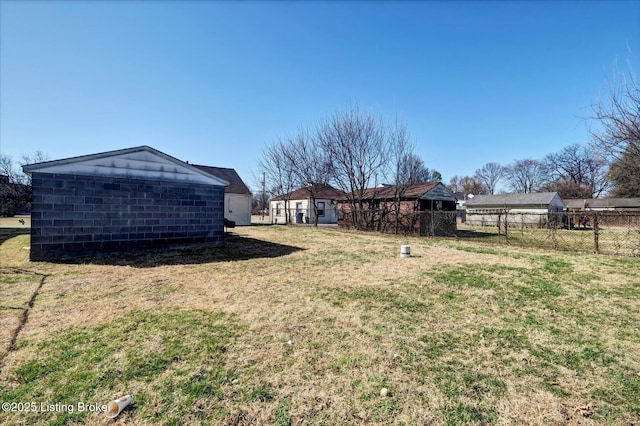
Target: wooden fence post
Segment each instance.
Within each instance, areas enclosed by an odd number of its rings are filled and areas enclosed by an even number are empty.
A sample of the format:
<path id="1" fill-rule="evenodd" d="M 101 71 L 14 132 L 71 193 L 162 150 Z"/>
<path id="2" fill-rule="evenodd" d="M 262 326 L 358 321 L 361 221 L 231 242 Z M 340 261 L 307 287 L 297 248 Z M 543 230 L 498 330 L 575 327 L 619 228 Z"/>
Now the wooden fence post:
<path id="1" fill-rule="evenodd" d="M 503 212 L 505 213 L 504 220 L 505 240 L 508 244 L 508 211 L 506 210 Z"/>
<path id="2" fill-rule="evenodd" d="M 594 239 L 594 245 L 595 253 L 599 255 L 599 232 L 598 217 L 597 213 L 594 213 L 593 218 Z"/>

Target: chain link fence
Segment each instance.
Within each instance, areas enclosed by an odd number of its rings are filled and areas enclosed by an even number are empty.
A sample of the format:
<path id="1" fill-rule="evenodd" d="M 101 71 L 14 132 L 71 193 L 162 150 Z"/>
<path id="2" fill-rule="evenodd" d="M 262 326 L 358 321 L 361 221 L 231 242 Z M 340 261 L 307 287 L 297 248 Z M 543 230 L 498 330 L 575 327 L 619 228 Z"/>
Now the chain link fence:
<path id="1" fill-rule="evenodd" d="M 640 256 L 640 211 L 636 210 L 562 212 L 554 213 L 519 212 L 507 209 L 484 210 L 470 214 L 463 211 L 419 211 L 369 209 L 365 210 L 358 215 L 352 215 L 350 211 L 337 209 L 332 206 L 324 211 L 319 223 L 330 218 L 332 223 L 337 223 L 340 227 L 382 232 L 392 234 L 446 237 L 452 237 L 496 244 L 590 253 L 596 253 L 629 256 Z M 289 223 L 296 224 L 313 223 L 312 211 L 291 209 L 288 213 Z M 284 209 L 280 211 L 273 211 L 271 218 L 279 218 L 271 223 L 286 223 Z"/>
<path id="2" fill-rule="evenodd" d="M 640 211 L 586 211 L 536 214 L 528 212 L 514 212 L 510 210 L 488 210 L 468 215 L 458 211 L 458 224 L 456 234 L 460 237 L 483 239 L 490 242 L 529 247 L 630 256 L 640 256 Z"/>

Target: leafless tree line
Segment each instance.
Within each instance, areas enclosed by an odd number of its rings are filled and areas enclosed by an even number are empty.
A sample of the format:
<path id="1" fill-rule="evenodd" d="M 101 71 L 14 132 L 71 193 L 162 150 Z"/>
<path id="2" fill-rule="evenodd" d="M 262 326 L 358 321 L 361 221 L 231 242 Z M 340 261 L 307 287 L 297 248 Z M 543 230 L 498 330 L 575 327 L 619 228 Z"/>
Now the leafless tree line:
<path id="1" fill-rule="evenodd" d="M 31 177 L 23 173 L 21 169 L 22 165 L 46 161 L 48 157 L 43 152 L 38 150 L 32 154 L 24 154 L 19 162 L 15 160 L 10 156 L 5 154 L 0 154 L 0 215 L 12 215 L 19 210 L 27 206 L 31 198 Z"/>
<path id="2" fill-rule="evenodd" d="M 463 192 L 467 194 L 495 194 L 499 183 L 503 182 L 509 191 L 517 193 L 529 193 L 543 191 L 558 191 L 563 198 L 591 198 L 598 197 L 604 193 L 611 187 L 612 183 L 609 177 L 609 164 L 603 156 L 597 152 L 589 145 L 574 144 L 564 148 L 558 152 L 550 154 L 539 160 L 529 158 L 515 161 L 511 164 L 503 166 L 497 163 L 488 163 L 476 171 L 473 176 L 466 176 L 462 178 L 454 176 L 449 183 L 450 188 L 455 192 Z"/>
<path id="3" fill-rule="evenodd" d="M 380 116 L 363 110 L 357 106 L 349 106 L 320 120 L 312 128 L 301 128 L 293 135 L 277 138 L 264 147 L 258 165 L 265 174 L 270 194 L 282 198 L 285 204 L 285 213 L 289 214 L 289 194 L 297 188 L 306 188 L 313 205 L 315 226 L 318 220 L 317 193 L 326 185 L 330 185 L 344 192 L 351 220 L 359 228 L 368 228 L 371 224 L 368 199 L 373 195 L 371 189 L 382 183 L 394 184 L 396 198 L 400 199 L 408 186 L 414 183 L 429 181 L 440 174 L 427 168 L 422 160 L 414 152 L 415 144 L 409 136 L 406 124 L 397 117 L 391 121 L 386 121 Z M 292 219 L 287 216 L 287 223 Z"/>
<path id="4" fill-rule="evenodd" d="M 613 82 L 609 83 L 607 93 L 593 108 L 594 114 L 593 119 L 600 127 L 591 131 L 594 143 L 611 163 L 609 177 L 614 183 L 614 192 L 617 196 L 626 197 L 640 197 L 640 83 L 630 64 L 626 73 L 618 72 Z"/>

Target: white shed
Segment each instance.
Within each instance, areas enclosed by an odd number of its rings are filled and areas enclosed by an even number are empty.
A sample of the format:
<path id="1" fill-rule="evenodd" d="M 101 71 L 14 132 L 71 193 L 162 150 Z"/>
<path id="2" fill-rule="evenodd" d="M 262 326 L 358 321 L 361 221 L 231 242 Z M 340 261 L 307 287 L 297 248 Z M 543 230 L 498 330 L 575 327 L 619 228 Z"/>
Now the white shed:
<path id="1" fill-rule="evenodd" d="M 510 217 L 506 219 L 511 223 L 518 223 L 525 226 L 536 227 L 546 222 L 547 213 L 553 213 L 562 212 L 566 209 L 566 205 L 557 192 L 544 192 L 540 193 L 486 195 L 478 195 L 466 201 L 466 213 L 467 223 L 471 225 L 494 226 L 499 222 L 499 213 L 508 213 Z"/>
<path id="2" fill-rule="evenodd" d="M 230 183 L 225 189 L 224 202 L 224 217 L 239 226 L 251 225 L 251 216 L 252 194 L 238 174 L 233 168 L 209 167 L 211 166 L 193 165 L 197 168 Z"/>

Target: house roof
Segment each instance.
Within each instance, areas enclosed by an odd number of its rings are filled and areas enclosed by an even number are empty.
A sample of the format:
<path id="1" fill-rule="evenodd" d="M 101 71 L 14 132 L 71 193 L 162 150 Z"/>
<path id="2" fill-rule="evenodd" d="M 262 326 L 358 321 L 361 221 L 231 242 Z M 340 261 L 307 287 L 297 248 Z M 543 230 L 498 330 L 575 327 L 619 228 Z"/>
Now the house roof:
<path id="1" fill-rule="evenodd" d="M 313 187 L 317 199 L 325 199 L 336 200 L 344 197 L 344 193 L 341 191 L 326 184 L 314 184 Z M 287 199 L 290 200 L 296 200 L 309 199 L 311 194 L 310 187 L 303 187 L 284 195 L 278 196 L 273 198 L 272 201 L 279 201 Z"/>
<path id="2" fill-rule="evenodd" d="M 575 209 L 583 209 L 586 200 L 587 208 L 616 208 L 620 209 L 635 208 L 640 208 L 640 198 L 604 198 L 600 199 L 568 199 L 564 200 L 568 208 Z"/>
<path id="3" fill-rule="evenodd" d="M 226 168 L 197 165 L 192 165 L 195 167 L 230 183 L 225 189 L 226 193 L 240 194 L 245 195 L 251 195 L 251 192 L 237 173 L 233 168 Z"/>
<path id="4" fill-rule="evenodd" d="M 542 192 L 540 193 L 514 194 L 482 195 L 477 195 L 473 198 L 466 201 L 466 206 L 470 207 L 485 206 L 495 206 L 499 207 L 508 206 L 546 206 L 550 205 L 554 198 L 558 196 L 557 192 Z"/>
<path id="5" fill-rule="evenodd" d="M 401 199 L 422 199 L 435 200 L 456 201 L 455 197 L 450 193 L 442 183 L 437 182 L 431 182 L 415 184 L 407 186 L 402 193 Z M 397 186 L 393 185 L 385 185 L 379 187 L 366 189 L 363 194 L 363 199 L 370 200 L 391 200 L 397 198 Z M 345 200 L 346 196 L 341 198 Z"/>
<path id="6" fill-rule="evenodd" d="M 23 167 L 24 172 L 29 174 L 33 173 L 70 174 L 85 176 L 98 176 L 190 182 L 221 186 L 229 185 L 227 181 L 203 171 L 178 159 L 145 145 L 136 147 L 68 158 L 25 165 Z"/>

